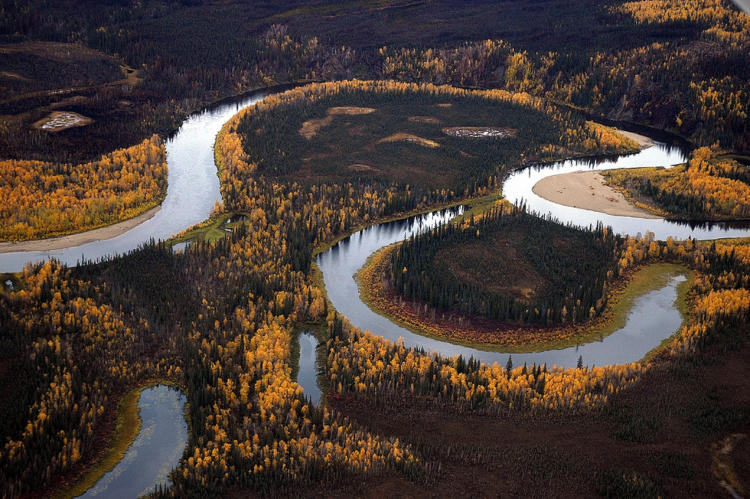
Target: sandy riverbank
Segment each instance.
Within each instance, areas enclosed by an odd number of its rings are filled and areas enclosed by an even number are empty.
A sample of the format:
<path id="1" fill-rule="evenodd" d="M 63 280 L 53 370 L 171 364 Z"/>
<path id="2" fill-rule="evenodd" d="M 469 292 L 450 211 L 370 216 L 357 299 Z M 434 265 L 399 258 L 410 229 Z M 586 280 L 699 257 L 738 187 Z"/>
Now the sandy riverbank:
<path id="1" fill-rule="evenodd" d="M 126 232 L 146 221 L 154 216 L 159 210 L 161 206 L 157 206 L 140 215 L 118 223 L 92 230 L 74 234 L 46 239 L 25 241 L 15 243 L 9 242 L 0 242 L 0 253 L 5 253 L 25 251 L 49 251 L 81 245 L 96 241 L 110 239 Z"/>
<path id="2" fill-rule="evenodd" d="M 653 146 L 656 143 L 648 137 L 632 132 L 622 130 L 618 128 L 618 133 L 636 142 L 640 145 L 642 149 Z"/>
<path id="3" fill-rule="evenodd" d="M 545 199 L 563 205 L 585 209 L 617 216 L 626 216 L 642 218 L 661 218 L 646 211 L 631 205 L 623 194 L 605 184 L 602 175 L 594 171 L 582 171 L 550 176 L 542 179 L 532 188 L 532 192 Z"/>

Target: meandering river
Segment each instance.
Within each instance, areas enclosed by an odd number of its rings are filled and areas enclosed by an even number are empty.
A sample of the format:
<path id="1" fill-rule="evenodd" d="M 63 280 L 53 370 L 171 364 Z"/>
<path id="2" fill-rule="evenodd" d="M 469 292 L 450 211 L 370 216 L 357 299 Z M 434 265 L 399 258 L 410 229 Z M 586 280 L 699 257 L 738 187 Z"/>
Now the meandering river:
<path id="1" fill-rule="evenodd" d="M 157 214 L 134 228 L 113 238 L 56 250 L 11 252 L 0 254 L 0 272 L 13 272 L 21 270 L 26 262 L 39 262 L 53 257 L 73 267 L 83 259 L 92 260 L 128 252 L 151 240 L 163 240 L 207 218 L 216 201 L 221 199 L 213 152 L 215 137 L 223 125 L 238 111 L 263 99 L 271 91 L 259 91 L 232 102 L 221 104 L 190 116 L 166 142 L 168 173 L 168 189 L 166 197 Z M 634 235 L 648 231 L 654 232 L 658 239 L 665 239 L 669 236 L 682 239 L 689 237 L 704 239 L 750 236 L 750 226 L 745 225 L 716 224 L 697 226 L 663 220 L 613 216 L 558 204 L 544 200 L 532 192 L 533 185 L 542 178 L 551 175 L 589 169 L 596 170 L 650 166 L 670 166 L 684 161 L 685 157 L 681 150 L 658 143 L 636 154 L 601 160 L 572 160 L 546 165 L 529 167 L 512 174 L 503 184 L 503 193 L 512 202 L 525 201 L 530 209 L 543 214 L 551 213 L 562 222 L 569 222 L 586 226 L 600 222 L 613 227 L 616 232 Z"/>

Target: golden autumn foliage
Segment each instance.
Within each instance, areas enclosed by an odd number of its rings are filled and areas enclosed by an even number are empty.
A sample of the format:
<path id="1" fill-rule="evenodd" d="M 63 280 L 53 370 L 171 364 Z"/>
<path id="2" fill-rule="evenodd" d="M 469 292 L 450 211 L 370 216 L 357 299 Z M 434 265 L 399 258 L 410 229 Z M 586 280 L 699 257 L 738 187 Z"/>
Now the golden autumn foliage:
<path id="1" fill-rule="evenodd" d="M 5 201 L 0 208 L 0 240 L 24 240 L 44 238 L 92 229 L 134 217 L 158 205 L 166 194 L 167 180 L 166 152 L 161 139 L 155 135 L 140 144 L 105 155 L 95 161 L 79 164 L 60 164 L 37 161 L 17 160 L 0 161 L 0 195 Z"/>
<path id="2" fill-rule="evenodd" d="M 26 351 L 28 369 L 23 375 L 39 380 L 38 389 L 25 415 L 26 423 L 21 431 L 0 446 L 0 489 L 3 495 L 14 496 L 47 484 L 58 474 L 71 469 L 84 456 L 89 457 L 96 442 L 96 432 L 112 402 L 112 396 L 134 380 L 159 376 L 174 378 L 182 372 L 174 358 L 166 357 L 155 361 L 146 356 L 143 341 L 149 330 L 148 323 L 125 315 L 102 301 L 101 293 L 94 286 L 71 276 L 71 271 L 54 262 L 48 262 L 35 268 L 27 267 L 23 272 L 24 289 L 12 294 L 7 305 L 11 315 L 2 326 L 9 342 L 19 334 L 30 338 Z"/>
<path id="3" fill-rule="evenodd" d="M 380 186 L 365 182 L 304 184 L 260 174 L 246 156 L 235 127 L 238 116 L 223 130 L 216 148 L 226 209 L 241 212 L 244 218 L 231 233 L 213 243 L 196 242 L 178 255 L 159 245 L 150 245 L 125 257 L 71 271 L 51 262 L 25 271 L 25 289 L 1 296 L 3 327 L 22 345 L 29 372 L 38 374 L 37 390 L 20 427 L 0 450 L 0 495 L 17 495 L 39 490 L 78 463 L 91 461 L 103 414 L 127 384 L 160 377 L 176 380 L 188 395 L 191 436 L 182 462 L 170 475 L 173 497 L 198 492 L 217 495 L 248 486 L 263 494 L 346 476 L 397 470 L 414 479 L 424 474 L 424 461 L 404 443 L 368 432 L 339 413 L 309 403 L 291 374 L 291 343 L 295 324 L 328 322 L 330 335 L 323 368 L 330 384 L 329 396 L 343 393 L 379 399 L 421 395 L 453 408 L 499 414 L 505 411 L 584 411 L 605 403 L 613 394 L 635 384 L 648 364 L 572 369 L 539 366 L 512 369 L 422 353 L 357 330 L 342 322 L 328 306 L 323 291 L 311 283 L 311 256 L 315 247 L 321 247 L 360 225 L 499 187 L 498 178 L 487 179 L 482 191 L 466 193 L 433 192 L 428 196 L 407 185 Z M 663 259 L 690 265 L 699 275 L 691 292 L 708 314 L 695 314 L 666 351 L 670 355 L 692 355 L 708 339 L 721 333 L 721 325 L 745 311 L 750 253 L 744 245 L 700 245 L 692 241 L 659 243 L 648 237 L 626 241 L 618 264 L 625 268 Z M 154 265 L 171 276 L 158 283 L 139 281 L 139 270 Z M 522 100 L 531 106 L 544 105 L 532 96 L 499 92 L 486 94 Z M 732 317 L 708 315 L 716 303 L 731 305 Z M 598 138 L 604 145 L 611 140 L 606 132 L 588 131 L 577 138 Z M 298 90 L 269 99 L 269 106 L 311 90 Z M 422 86 L 388 83 L 388 91 L 411 91 Z M 424 86 L 427 92 L 467 92 Z M 337 91 L 334 84 L 316 86 L 316 91 Z M 374 83 L 349 82 L 356 88 Z"/>
<path id="4" fill-rule="evenodd" d="M 695 150 L 686 166 L 667 169 L 638 169 L 611 171 L 604 174 L 608 181 L 624 191 L 629 196 L 658 212 L 664 212 L 671 216 L 713 220 L 720 219 L 750 219 L 750 186 L 747 181 L 750 177 L 745 173 L 745 169 L 734 160 L 716 157 L 710 148 L 703 147 Z"/>

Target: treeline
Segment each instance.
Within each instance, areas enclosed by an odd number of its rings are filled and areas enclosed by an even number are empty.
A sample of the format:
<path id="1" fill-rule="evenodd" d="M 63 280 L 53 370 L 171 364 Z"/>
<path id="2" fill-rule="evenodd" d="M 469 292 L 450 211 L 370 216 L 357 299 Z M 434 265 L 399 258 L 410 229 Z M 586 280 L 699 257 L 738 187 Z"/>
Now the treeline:
<path id="1" fill-rule="evenodd" d="M 730 159 L 715 156 L 710 148 L 705 147 L 694 150 L 687 165 L 674 167 L 669 169 L 644 169 L 611 171 L 604 174 L 608 182 L 624 189 L 629 196 L 644 203 L 669 216 L 693 220 L 717 220 L 750 219 L 750 175 L 747 168 Z"/>
<path id="2" fill-rule="evenodd" d="M 179 360 L 160 347 L 164 339 L 153 335 L 146 320 L 120 311 L 109 303 L 101 289 L 90 282 L 77 279 L 70 270 L 52 262 L 25 269 L 23 275 L 24 290 L 0 298 L 5 313 L 2 322 L 3 341 L 12 346 L 13 355 L 3 361 L 12 363 L 14 384 L 4 396 L 0 429 L 3 441 L 0 450 L 0 493 L 6 497 L 13 497 L 48 487 L 63 473 L 73 469 L 92 457 L 101 441 L 97 432 L 116 406 L 117 397 L 132 382 L 156 377 L 175 378 L 181 372 Z"/>
<path id="3" fill-rule="evenodd" d="M 222 183 L 228 206 L 240 207 L 246 214 L 245 225 L 215 243 L 195 242 L 181 254 L 174 254 L 163 244 L 149 245 L 129 255 L 69 270 L 52 263 L 28 269 L 24 276 L 26 290 L 0 294 L 2 329 L 19 372 L 18 392 L 29 393 L 28 398 L 9 396 L 3 405 L 0 495 L 35 493 L 91 462 L 104 429 L 102 417 L 113 412 L 117 395 L 130 386 L 152 378 L 171 378 L 185 389 L 190 405 L 190 441 L 178 468 L 170 475 L 173 486 L 166 495 L 223 494 L 239 488 L 271 493 L 314 484 L 333 484 L 347 477 L 398 471 L 413 480 L 424 480 L 424 462 L 400 442 L 369 433 L 344 418 L 340 413 L 311 406 L 291 376 L 290 344 L 295 323 L 326 320 L 332 327 L 326 369 L 333 391 L 382 399 L 407 394 L 429 397 L 450 407 L 496 412 L 519 408 L 583 410 L 606 401 L 610 395 L 637 380 L 641 365 L 558 371 L 538 365 L 508 369 L 459 358 L 445 359 L 408 349 L 353 331 L 329 310 L 321 290 L 310 283 L 312 248 L 395 209 L 431 202 L 408 195 L 406 186 L 379 192 L 376 183 L 311 185 L 250 173 L 222 163 Z M 697 322 L 672 349 L 691 352 L 719 332 L 748 318 L 743 291 L 749 284 L 747 247 L 718 244 L 714 247 L 645 240 L 626 241 L 618 265 L 622 268 L 661 258 L 686 262 L 703 273 L 695 289 L 705 301 L 706 327 Z"/>
<path id="4" fill-rule="evenodd" d="M 433 231 L 413 237 L 403 242 L 391 255 L 387 279 L 397 294 L 408 300 L 427 304 L 441 312 L 452 312 L 504 322 L 552 325 L 589 319 L 604 310 L 607 286 L 618 276 L 617 256 L 621 242 L 608 230 L 599 226 L 592 230 L 582 230 L 557 224 L 554 220 L 526 214 L 522 209 L 515 207 L 509 211 L 501 208 L 493 209 L 475 221 L 473 217 L 463 224 L 448 224 Z M 521 264 L 530 264 L 545 281 L 544 289 L 538 289 L 532 298 L 525 299 L 492 290 L 493 284 L 477 275 L 470 281 L 449 270 L 463 265 L 451 259 L 464 257 L 460 250 L 467 243 L 479 246 L 484 251 L 471 253 L 471 257 L 483 259 L 472 264 L 477 268 L 494 268 L 501 262 L 510 258 L 523 260 Z M 495 237 L 499 234 L 507 235 L 501 244 Z M 452 248 L 459 248 L 458 253 L 450 252 Z"/>
<path id="5" fill-rule="evenodd" d="M 0 160 L 0 195 L 6 201 L 0 208 L 0 240 L 19 241 L 44 238 L 93 229 L 136 216 L 158 205 L 166 194 L 167 186 L 166 150 L 162 141 L 157 135 L 139 144 L 126 149 L 117 150 L 95 161 L 81 164 L 64 164 L 25 160 Z"/>

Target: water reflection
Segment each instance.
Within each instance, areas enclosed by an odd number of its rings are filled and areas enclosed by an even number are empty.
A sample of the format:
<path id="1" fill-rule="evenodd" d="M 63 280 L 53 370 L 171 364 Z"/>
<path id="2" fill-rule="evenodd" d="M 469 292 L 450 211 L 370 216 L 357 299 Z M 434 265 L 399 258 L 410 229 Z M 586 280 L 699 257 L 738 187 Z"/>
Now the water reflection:
<path id="1" fill-rule="evenodd" d="M 187 425 L 183 413 L 186 400 L 182 392 L 171 387 L 160 385 L 142 390 L 138 403 L 142 425 L 139 433 L 120 462 L 81 497 L 124 498 L 138 497 L 153 491 L 156 486 L 170 486 L 168 476 L 169 472 L 178 465 L 187 443 Z"/>
<path id="2" fill-rule="evenodd" d="M 654 232 L 656 239 L 665 240 L 670 236 L 676 239 L 686 239 L 690 237 L 700 239 L 713 239 L 750 236 L 750 222 L 692 222 L 642 218 L 610 215 L 574 207 L 561 205 L 544 199 L 533 192 L 532 187 L 542 179 L 549 176 L 587 170 L 598 171 L 625 168 L 654 167 L 669 167 L 686 161 L 685 152 L 680 148 L 658 143 L 635 154 L 608 158 L 589 158 L 563 161 L 545 165 L 535 165 L 516 172 L 509 176 L 503 184 L 503 194 L 512 203 L 525 203 L 529 210 L 542 214 L 551 214 L 561 223 L 568 223 L 584 227 L 594 226 L 599 222 L 606 226 L 611 226 L 616 233 L 632 235 L 644 234 L 648 231 Z"/>
<path id="3" fill-rule="evenodd" d="M 168 170 L 168 185 L 167 196 L 155 216 L 127 232 L 113 238 L 58 250 L 0 253 L 0 272 L 13 272 L 21 270 L 26 262 L 37 262 L 55 258 L 72 267 L 84 259 L 93 260 L 130 251 L 151 240 L 164 240 L 181 231 L 208 218 L 215 202 L 221 199 L 213 152 L 215 137 L 225 122 L 242 109 L 262 100 L 268 93 L 256 93 L 234 102 L 226 103 L 190 116 L 166 142 Z"/>
<path id="4" fill-rule="evenodd" d="M 299 367 L 297 379 L 298 384 L 303 388 L 305 396 L 315 405 L 319 404 L 322 396 L 322 392 L 318 380 L 318 372 L 317 353 L 318 341 L 314 334 L 308 330 L 299 335 L 298 341 L 300 346 Z"/>

